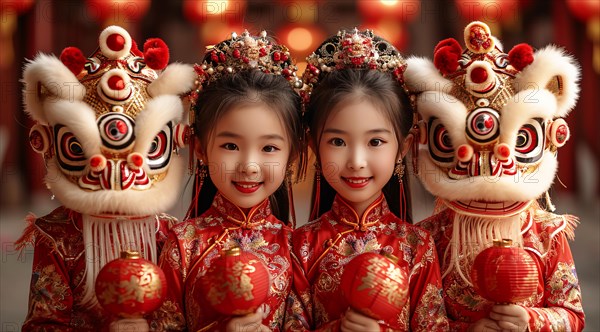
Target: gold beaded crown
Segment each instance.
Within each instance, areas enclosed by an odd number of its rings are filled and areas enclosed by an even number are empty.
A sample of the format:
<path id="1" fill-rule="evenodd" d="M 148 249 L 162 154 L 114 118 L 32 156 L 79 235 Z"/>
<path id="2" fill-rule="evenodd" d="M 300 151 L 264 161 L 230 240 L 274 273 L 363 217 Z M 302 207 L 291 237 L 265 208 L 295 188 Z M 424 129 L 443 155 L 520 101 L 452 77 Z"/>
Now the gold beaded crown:
<path id="1" fill-rule="evenodd" d="M 302 77 L 305 85 L 301 93 L 304 104 L 308 103 L 313 88 L 317 86 L 326 74 L 335 70 L 339 70 L 348 68 L 374 70 L 390 74 L 404 87 L 403 74 L 406 68 L 406 61 L 395 47 L 384 39 L 376 35 L 370 30 L 360 31 L 355 27 L 352 31 L 342 30 L 321 44 L 307 59 L 308 65 Z"/>
<path id="2" fill-rule="evenodd" d="M 192 101 L 197 100 L 197 94 L 204 88 L 226 75 L 248 70 L 258 70 L 269 74 L 280 75 L 289 81 L 292 87 L 298 89 L 302 87 L 303 83 L 296 75 L 297 67 L 291 57 L 288 48 L 284 45 L 278 44 L 263 31 L 257 36 L 253 36 L 246 29 L 242 34 L 232 33 L 231 38 L 208 48 L 202 63 L 194 66 L 198 78 L 196 91 L 192 95 Z"/>

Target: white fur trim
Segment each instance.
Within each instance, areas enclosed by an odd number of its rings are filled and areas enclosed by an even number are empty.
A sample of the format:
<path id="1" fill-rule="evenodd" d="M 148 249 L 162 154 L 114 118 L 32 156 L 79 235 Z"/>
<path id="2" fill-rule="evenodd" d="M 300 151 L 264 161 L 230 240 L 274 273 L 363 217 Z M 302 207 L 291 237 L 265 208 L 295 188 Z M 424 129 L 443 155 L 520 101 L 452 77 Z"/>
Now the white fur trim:
<path id="1" fill-rule="evenodd" d="M 154 98 L 147 103 L 144 111 L 140 112 L 136 119 L 136 141 L 134 151 L 146 156 L 155 137 L 164 126 L 170 121 L 178 122 L 181 117 L 183 110 L 181 101 L 178 96 L 169 95 L 165 95 Z"/>
<path id="2" fill-rule="evenodd" d="M 465 133 L 466 119 L 468 111 L 462 103 L 451 95 L 434 91 L 427 91 L 419 95 L 417 99 L 418 110 L 427 124 L 431 117 L 437 117 L 444 125 L 448 131 L 453 145 L 455 149 L 462 144 L 468 144 Z"/>
<path id="3" fill-rule="evenodd" d="M 102 53 L 104 55 L 110 59 L 117 59 L 122 58 L 129 54 L 132 46 L 132 40 L 129 34 L 126 30 L 121 27 L 117 26 L 109 26 L 102 31 L 99 37 L 99 46 Z M 109 48 L 107 44 L 107 38 L 113 34 L 119 34 L 124 38 L 125 42 L 123 47 L 121 50 L 115 51 Z"/>
<path id="4" fill-rule="evenodd" d="M 88 104 L 78 101 L 70 102 L 63 100 L 59 100 L 55 102 L 49 101 L 45 102 L 46 111 L 48 122 L 53 126 L 57 124 L 61 124 L 69 128 L 77 138 L 84 150 L 85 157 L 89 158 L 95 154 L 101 154 L 100 148 L 102 144 L 96 121 L 95 113 Z"/>
<path id="5" fill-rule="evenodd" d="M 528 201 L 536 199 L 549 189 L 553 182 L 557 166 L 556 157 L 546 150 L 535 173 L 523 175 L 519 174 L 512 176 L 503 175 L 499 178 L 485 177 L 471 177 L 459 180 L 450 179 L 447 174 L 432 161 L 426 146 L 421 146 L 419 157 L 419 177 L 427 190 L 435 196 L 451 201 L 456 200 L 478 200 L 501 201 Z"/>
<path id="6" fill-rule="evenodd" d="M 557 103 L 557 108 L 553 115 L 555 117 L 565 117 L 575 105 L 579 95 L 579 89 L 580 70 L 578 65 L 575 60 L 562 49 L 551 45 L 535 52 L 533 62 L 516 75 L 514 82 L 514 86 L 517 91 L 531 88 L 546 89 L 549 82 L 558 77 L 561 80 L 563 89 L 561 94 L 556 95 Z"/>
<path id="7" fill-rule="evenodd" d="M 180 197 L 182 193 L 181 189 L 182 179 L 185 167 L 185 162 L 181 156 L 173 155 L 170 166 L 164 179 L 159 182 L 155 182 L 150 189 L 140 191 L 131 189 L 123 191 L 109 190 L 86 191 L 65 177 L 54 160 L 48 163 L 48 173 L 45 178 L 45 182 L 63 205 L 78 212 L 88 214 L 118 213 L 128 215 L 143 215 L 160 213 L 169 210 Z"/>
<path id="8" fill-rule="evenodd" d="M 86 90 L 84 86 L 80 84 L 77 78 L 59 59 L 52 55 L 48 55 L 41 53 L 32 60 L 25 64 L 22 81 L 25 85 L 23 92 L 24 97 L 25 111 L 35 120 L 43 124 L 48 124 L 48 122 L 43 105 L 44 101 L 53 102 L 59 99 L 63 99 L 71 101 L 76 100 L 81 100 L 85 97 Z M 46 96 L 45 100 L 41 100 L 38 94 L 38 82 L 50 93 L 54 94 L 57 97 Z"/>
<path id="9" fill-rule="evenodd" d="M 503 108 L 501 112 L 500 133 L 500 142 L 508 144 L 513 152 L 516 142 L 516 140 L 519 129 L 529 120 L 533 118 L 541 118 L 545 120 L 549 120 L 553 118 L 553 114 L 556 107 L 556 100 L 551 92 L 547 90 L 538 90 L 532 89 L 519 92 L 512 97 Z"/>
<path id="10" fill-rule="evenodd" d="M 193 88 L 196 77 L 196 73 L 191 65 L 177 63 L 173 63 L 166 68 L 159 76 L 159 77 L 148 86 L 147 90 L 150 95 L 154 97 L 167 94 L 173 95 L 177 95 L 185 93 L 189 91 Z"/>
<path id="11" fill-rule="evenodd" d="M 430 60 L 426 58 L 414 57 L 407 58 L 407 68 L 404 74 L 405 82 L 410 92 L 415 93 L 425 91 L 443 91 L 448 93 L 454 84 L 451 81 L 444 78 Z"/>

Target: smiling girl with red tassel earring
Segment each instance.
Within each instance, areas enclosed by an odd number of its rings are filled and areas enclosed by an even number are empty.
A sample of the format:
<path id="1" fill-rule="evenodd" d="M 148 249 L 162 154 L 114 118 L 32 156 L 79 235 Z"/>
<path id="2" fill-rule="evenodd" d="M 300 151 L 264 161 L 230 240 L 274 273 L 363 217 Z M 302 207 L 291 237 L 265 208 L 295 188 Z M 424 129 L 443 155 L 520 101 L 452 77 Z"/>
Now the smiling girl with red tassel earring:
<path id="1" fill-rule="evenodd" d="M 354 31 L 342 31 L 327 40 L 307 59 L 309 63 L 303 77 L 305 88 L 302 92 L 306 107 L 304 117 L 310 136 L 308 140 L 320 166 L 316 177 L 312 216 L 316 219 L 296 230 L 293 235 L 293 244 L 296 267 L 294 278 L 295 292 L 288 308 L 286 328 L 290 330 L 365 331 L 394 330 L 405 331 L 442 331 L 447 328 L 446 317 L 440 292 L 441 280 L 433 241 L 427 232 L 410 224 L 410 210 L 403 192 L 398 193 L 406 182 L 406 174 L 403 170 L 403 160 L 413 140 L 410 132 L 412 112 L 402 82 L 405 61 L 393 46 L 370 31 Z M 402 289 L 386 290 L 393 293 L 408 292 L 408 300 L 389 318 L 378 320 L 366 315 L 366 308 L 352 307 L 342 294 L 343 275 L 348 263 L 365 252 L 398 257 L 397 266 L 407 277 Z"/>
<path id="2" fill-rule="evenodd" d="M 282 330 L 286 299 L 291 289 L 292 265 L 290 253 L 293 223 L 290 219 L 289 197 L 291 164 L 298 154 L 300 144 L 297 139 L 300 132 L 300 98 L 294 89 L 303 85 L 295 73 L 297 69 L 286 47 L 277 44 L 263 32 L 257 36 L 245 32 L 240 35 L 235 34 L 208 50 L 202 63 L 196 66 L 199 84 L 194 103 L 195 150 L 199 165 L 195 196 L 190 207 L 191 218 L 174 227 L 170 234 L 160 261 L 169 285 L 167 300 L 156 313 L 152 324 L 158 330 L 221 331 L 277 331 Z M 251 254 L 269 271 L 266 279 L 257 279 L 254 268 L 243 268 L 238 275 L 228 274 L 215 280 L 213 272 L 219 268 L 220 256 L 238 248 L 245 255 Z M 257 288 L 268 283 L 269 296 L 263 303 L 251 303 L 259 308 L 249 313 L 236 314 L 238 301 L 229 301 L 222 286 L 231 285 L 230 291 L 240 293 Z M 232 308 L 227 313 L 222 306 Z M 254 300 L 254 295 L 246 299 Z"/>

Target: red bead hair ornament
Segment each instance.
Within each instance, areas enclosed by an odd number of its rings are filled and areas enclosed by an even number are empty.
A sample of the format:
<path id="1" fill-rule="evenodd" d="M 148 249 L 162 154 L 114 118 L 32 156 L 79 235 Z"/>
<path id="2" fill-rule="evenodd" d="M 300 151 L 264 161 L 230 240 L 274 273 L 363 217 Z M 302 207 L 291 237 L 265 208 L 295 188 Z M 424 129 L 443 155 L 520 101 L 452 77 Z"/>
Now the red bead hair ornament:
<path id="1" fill-rule="evenodd" d="M 251 253 L 242 251 L 239 247 L 236 247 L 224 252 L 221 257 L 215 259 L 206 274 L 200 281 L 200 287 L 205 298 L 204 300 L 211 304 L 214 309 L 220 313 L 226 315 L 244 315 L 253 313 L 257 310 L 259 306 L 265 302 L 268 296 L 270 287 L 270 275 L 264 263 L 257 257 Z"/>
<path id="2" fill-rule="evenodd" d="M 100 305 L 107 311 L 122 318 L 140 318 L 158 308 L 162 303 L 166 295 L 167 287 L 165 276 L 161 269 L 153 263 L 140 257 L 139 252 L 123 251 L 120 258 L 107 263 L 98 274 L 95 285 L 96 296 Z"/>
<path id="3" fill-rule="evenodd" d="M 536 293 L 539 282 L 539 275 L 537 266 L 534 260 L 524 249 L 516 247 L 512 247 L 512 240 L 508 239 L 495 240 L 493 246 L 480 252 L 475 259 L 471 272 L 471 279 L 476 290 L 481 296 L 490 301 L 497 303 L 514 303 L 525 300 Z"/>
<path id="4" fill-rule="evenodd" d="M 341 277 L 340 288 L 344 296 L 352 308 L 374 319 L 380 320 L 395 321 L 401 313 L 408 297 L 408 278 L 406 272 L 396 264 L 397 260 L 394 256 L 384 256 L 374 253 L 362 253 L 347 264 Z"/>

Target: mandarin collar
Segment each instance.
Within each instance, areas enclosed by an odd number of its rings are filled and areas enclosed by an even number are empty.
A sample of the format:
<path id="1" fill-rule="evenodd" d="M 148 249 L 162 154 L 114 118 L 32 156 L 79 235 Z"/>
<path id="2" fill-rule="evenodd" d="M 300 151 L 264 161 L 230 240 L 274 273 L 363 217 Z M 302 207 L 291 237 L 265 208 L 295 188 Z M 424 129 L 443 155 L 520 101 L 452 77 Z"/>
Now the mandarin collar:
<path id="1" fill-rule="evenodd" d="M 264 222 L 268 216 L 272 214 L 272 213 L 268 197 L 257 205 L 250 209 L 247 216 L 242 210 L 242 209 L 230 201 L 220 193 L 217 193 L 213 201 L 212 206 L 214 208 L 226 219 L 244 228 L 250 228 L 253 226 Z"/>
<path id="2" fill-rule="evenodd" d="M 388 205 L 383 194 L 381 194 L 377 199 L 368 206 L 362 216 L 363 217 L 359 217 L 355 210 L 350 205 L 350 204 L 337 194 L 335 198 L 331 210 L 334 219 L 346 225 L 354 228 L 355 230 L 366 231 L 368 227 L 377 223 L 382 217 L 390 212 Z"/>

